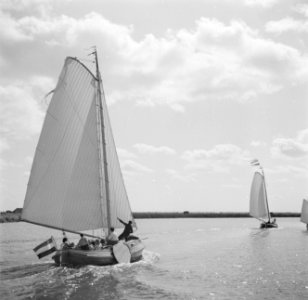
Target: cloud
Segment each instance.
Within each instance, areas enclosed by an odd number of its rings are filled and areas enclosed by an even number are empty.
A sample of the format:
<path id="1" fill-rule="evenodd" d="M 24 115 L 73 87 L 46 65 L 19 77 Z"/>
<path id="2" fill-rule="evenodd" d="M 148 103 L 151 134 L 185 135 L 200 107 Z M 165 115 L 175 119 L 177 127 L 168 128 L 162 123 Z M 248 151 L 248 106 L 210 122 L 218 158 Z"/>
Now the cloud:
<path id="1" fill-rule="evenodd" d="M 176 153 L 175 150 L 169 147 L 165 146 L 161 146 L 157 147 L 150 145 L 139 143 L 140 144 L 136 144 L 133 146 L 139 153 L 146 154 L 158 154 L 173 155 Z"/>
<path id="2" fill-rule="evenodd" d="M 265 26 L 266 31 L 272 33 L 278 34 L 289 33 L 297 33 L 299 34 L 304 33 L 304 34 L 308 32 L 308 5 L 306 4 L 298 4 L 293 7 L 293 11 L 301 15 L 300 18 L 288 17 L 283 18 L 279 20 L 267 22 Z M 306 17 L 303 20 L 302 16 Z"/>
<path id="3" fill-rule="evenodd" d="M 47 108 L 47 105 L 41 105 L 36 99 L 42 99 L 44 94 L 41 92 L 45 89 L 53 85 L 53 81 L 45 77 L 35 76 L 37 77 L 31 77 L 24 81 L 25 82 L 13 81 L 6 85 L 0 85 L 0 172 L 9 174 L 11 169 L 15 167 L 21 167 L 7 159 L 9 158 L 4 159 L 4 152 L 16 146 L 16 142 L 23 140 L 28 140 L 37 135 L 40 131 L 42 126 L 44 115 L 43 108 Z M 6 185 L 4 181 L 5 176 L 2 176 L 0 183 L 0 193 L 4 193 L 3 190 Z M 41 104 L 46 104 L 42 102 Z"/>
<path id="4" fill-rule="evenodd" d="M 133 176 L 139 175 L 142 174 L 149 174 L 154 172 L 153 169 L 150 168 L 134 161 L 132 160 L 126 160 L 121 162 L 121 168 L 124 175 Z"/>
<path id="5" fill-rule="evenodd" d="M 41 128 L 43 120 L 43 113 L 40 108 L 33 95 L 33 90 L 24 84 L 14 84 L 16 85 L 0 86 L 0 114 L 1 132 L 8 137 L 15 139 L 26 139 L 33 135 L 38 134 Z"/>
<path id="6" fill-rule="evenodd" d="M 44 72 L 46 76 L 55 76 L 60 72 L 56 68 L 54 57 L 64 57 L 69 54 L 85 56 L 85 49 L 80 50 L 80 45 L 96 45 L 105 53 L 103 77 L 108 79 L 108 94 L 112 103 L 125 100 L 134 101 L 136 105 L 149 107 L 166 106 L 177 112 L 183 113 L 188 104 L 197 101 L 218 100 L 225 99 L 244 102 L 255 100 L 261 95 L 275 93 L 290 84 L 295 85 L 308 76 L 308 59 L 297 50 L 289 46 L 263 38 L 261 34 L 241 21 L 233 20 L 228 24 L 215 19 L 199 18 L 192 29 L 167 30 L 161 38 L 149 33 L 139 40 L 133 39 L 134 27 L 116 24 L 93 12 L 76 19 L 67 15 L 55 16 L 51 13 L 46 16 L 34 15 L 16 16 L 5 14 L 6 31 L 1 31 L 0 38 L 8 41 L 2 48 L 0 62 L 4 73 L 8 78 L 17 74 L 25 77 L 25 69 L 31 75 Z M 18 39 L 20 47 L 15 46 Z M 35 49 L 37 55 L 33 55 Z"/>
<path id="7" fill-rule="evenodd" d="M 125 149 L 119 148 L 117 148 L 117 153 L 119 157 L 119 159 L 125 161 L 123 160 L 130 159 L 134 159 L 138 157 L 133 153 L 132 153 Z"/>
<path id="8" fill-rule="evenodd" d="M 297 158 L 306 157 L 308 154 L 308 129 L 303 129 L 305 130 L 300 131 L 295 138 L 277 138 L 273 140 L 272 145 L 271 152 L 273 157 L 280 157 Z"/>
<path id="9" fill-rule="evenodd" d="M 138 162 L 137 161 L 136 163 L 137 155 L 125 149 L 118 148 L 117 151 L 119 158 L 121 166 L 122 171 L 125 176 L 135 176 L 145 174 L 150 174 L 154 172 L 154 170 Z"/>
<path id="10" fill-rule="evenodd" d="M 220 144 L 209 150 L 198 149 L 196 150 L 185 151 L 181 158 L 187 162 L 186 168 L 196 170 L 204 170 L 210 172 L 225 173 L 229 173 L 231 165 L 247 165 L 250 158 L 249 151 L 243 150 L 239 147 L 235 145 L 229 144 Z"/>
<path id="11" fill-rule="evenodd" d="M 282 88 L 281 84 L 287 84 L 287 79 L 295 83 L 294 79 L 301 80 L 299 79 L 305 80 L 302 76 L 302 72 L 305 72 L 300 64 L 307 66 L 308 62 L 307 57 L 301 55 L 298 50 L 290 46 L 275 42 L 271 40 L 257 39 L 252 39 L 248 36 L 245 42 L 246 46 L 245 60 L 248 64 L 252 65 L 257 73 L 254 78 L 256 78 L 260 75 L 261 84 L 259 86 L 259 92 L 270 94 L 274 92 L 278 91 Z M 267 77 L 269 81 L 268 85 L 264 80 Z M 289 77 L 292 73 L 293 78 Z"/>
<path id="12" fill-rule="evenodd" d="M 294 32 L 303 33 L 308 32 L 308 21 L 302 20 L 297 20 L 293 18 L 289 17 L 276 21 L 271 21 L 267 23 L 265 27 L 266 31 L 272 33 L 281 34 L 285 32 Z"/>
<path id="13" fill-rule="evenodd" d="M 303 15 L 308 18 L 308 5 L 306 4 L 298 4 L 294 7 L 294 11 L 298 12 L 298 13 Z"/>

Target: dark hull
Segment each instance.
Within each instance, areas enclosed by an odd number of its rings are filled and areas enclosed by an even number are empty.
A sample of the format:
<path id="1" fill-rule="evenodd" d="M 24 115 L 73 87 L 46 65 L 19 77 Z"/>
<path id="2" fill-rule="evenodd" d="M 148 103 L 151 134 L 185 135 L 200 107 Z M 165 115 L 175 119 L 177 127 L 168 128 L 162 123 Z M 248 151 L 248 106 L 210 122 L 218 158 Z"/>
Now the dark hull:
<path id="1" fill-rule="evenodd" d="M 261 223 L 260 226 L 260 228 L 278 228 L 278 224 L 274 223 Z"/>
<path id="2" fill-rule="evenodd" d="M 103 266 L 112 265 L 118 263 L 114 256 L 112 247 L 105 247 L 107 248 L 96 250 L 80 250 L 76 249 L 58 250 L 54 256 L 52 257 L 57 265 L 68 266 L 83 266 L 88 265 Z M 144 246 L 140 240 L 133 240 L 125 243 L 130 250 L 131 258 L 130 262 L 134 262 L 138 261 L 142 259 L 142 253 L 144 249 Z"/>

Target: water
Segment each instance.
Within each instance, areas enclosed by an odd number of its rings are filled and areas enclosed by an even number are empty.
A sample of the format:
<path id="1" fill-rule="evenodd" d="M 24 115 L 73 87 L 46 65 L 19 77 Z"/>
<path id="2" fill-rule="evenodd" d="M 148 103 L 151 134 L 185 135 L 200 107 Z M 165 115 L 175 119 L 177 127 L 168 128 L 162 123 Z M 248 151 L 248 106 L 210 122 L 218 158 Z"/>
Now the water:
<path id="1" fill-rule="evenodd" d="M 52 235 L 60 241 L 62 233 L 26 223 L 14 223 L 0 224 L 1 235 L 0 246 L 1 285 L 0 290 L 1 299 L 171 299 L 308 299 L 308 232 L 298 218 L 281 218 L 277 220 L 279 229 L 258 230 L 258 221 L 248 218 L 240 219 L 151 219 L 137 220 L 139 236 L 145 238 L 146 249 L 143 262 L 102 267 L 87 266 L 82 268 L 71 268 L 55 267 L 49 257 L 39 260 L 31 249 Z M 69 235 L 71 241 L 75 235 Z"/>

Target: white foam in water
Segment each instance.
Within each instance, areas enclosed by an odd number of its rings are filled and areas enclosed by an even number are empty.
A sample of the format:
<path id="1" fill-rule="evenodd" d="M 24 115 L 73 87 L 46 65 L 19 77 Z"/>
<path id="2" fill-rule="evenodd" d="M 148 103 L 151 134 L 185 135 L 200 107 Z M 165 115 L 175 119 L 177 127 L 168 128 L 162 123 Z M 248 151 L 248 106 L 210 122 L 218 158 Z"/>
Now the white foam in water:
<path id="1" fill-rule="evenodd" d="M 160 258 L 160 254 L 158 253 L 152 252 L 148 250 L 144 250 L 143 253 L 143 259 L 138 263 L 144 263 L 153 264 L 157 262 Z"/>

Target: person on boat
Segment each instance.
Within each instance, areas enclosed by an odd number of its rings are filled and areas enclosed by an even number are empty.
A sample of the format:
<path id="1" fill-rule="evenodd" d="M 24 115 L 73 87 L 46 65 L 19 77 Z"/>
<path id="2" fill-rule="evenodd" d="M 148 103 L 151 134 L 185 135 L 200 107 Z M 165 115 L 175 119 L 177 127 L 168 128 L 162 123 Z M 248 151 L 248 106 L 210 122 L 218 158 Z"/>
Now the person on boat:
<path id="1" fill-rule="evenodd" d="M 105 245 L 106 247 L 106 243 L 105 239 L 101 238 L 103 239 L 100 239 L 100 247 L 103 248 L 104 248 Z"/>
<path id="2" fill-rule="evenodd" d="M 61 248 L 63 250 L 69 249 L 73 248 L 74 244 L 75 243 L 68 243 L 68 241 L 67 237 L 64 237 L 62 241 Z"/>
<path id="3" fill-rule="evenodd" d="M 94 250 L 95 248 L 95 241 L 94 240 L 90 240 L 88 243 L 89 247 L 90 250 Z"/>
<path id="4" fill-rule="evenodd" d="M 111 227 L 110 230 L 110 232 L 106 239 L 107 246 L 108 245 L 114 245 L 118 243 L 119 239 L 115 232 L 114 231 L 114 227 Z"/>
<path id="5" fill-rule="evenodd" d="M 118 219 L 125 227 L 122 233 L 120 234 L 119 239 L 120 240 L 121 240 L 125 239 L 125 241 L 132 232 L 133 234 L 132 221 L 128 221 L 130 222 L 126 223 L 119 218 Z"/>
<path id="6" fill-rule="evenodd" d="M 85 238 L 83 234 L 80 234 L 80 239 L 76 247 L 78 249 L 84 250 L 88 250 L 90 249 L 89 246 L 87 239 Z"/>
<path id="7" fill-rule="evenodd" d="M 100 240 L 98 239 L 96 239 L 94 243 L 94 250 L 96 250 L 100 249 Z"/>

